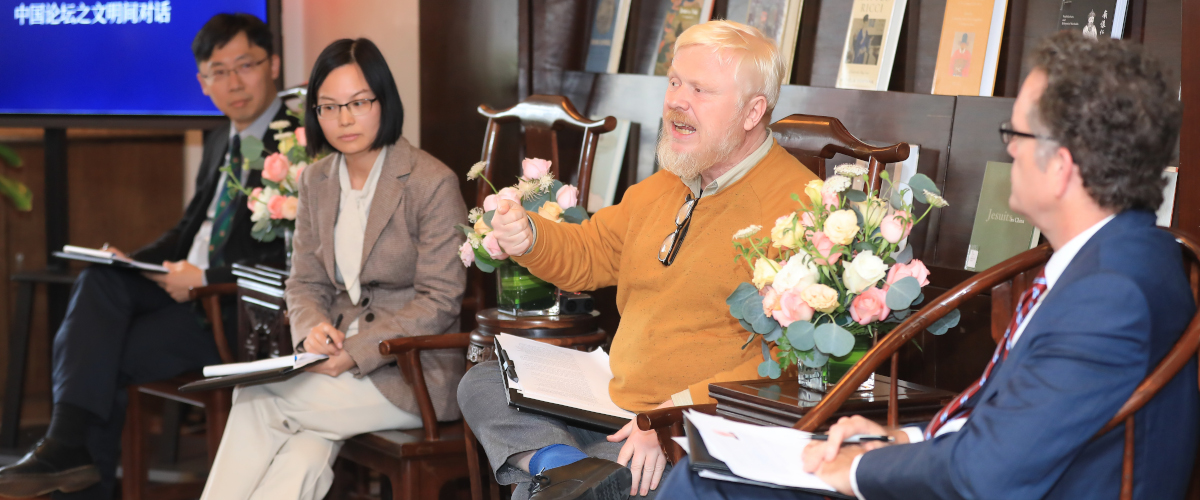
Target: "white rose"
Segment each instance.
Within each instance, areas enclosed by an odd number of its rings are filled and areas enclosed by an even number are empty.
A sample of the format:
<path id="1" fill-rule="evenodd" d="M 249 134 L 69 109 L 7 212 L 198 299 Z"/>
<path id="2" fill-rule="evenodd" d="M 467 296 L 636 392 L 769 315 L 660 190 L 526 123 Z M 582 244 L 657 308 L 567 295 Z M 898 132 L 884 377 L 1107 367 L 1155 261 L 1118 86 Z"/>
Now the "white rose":
<path id="1" fill-rule="evenodd" d="M 824 232 L 835 244 L 842 245 L 849 245 L 860 230 L 857 221 L 857 217 L 853 211 L 849 210 L 838 210 L 829 215 L 823 225 Z"/>
<path id="2" fill-rule="evenodd" d="M 850 263 L 846 264 L 843 276 L 843 281 L 848 290 L 853 293 L 858 293 L 872 286 L 887 275 L 888 266 L 870 251 L 864 251 L 857 254 Z"/>
<path id="3" fill-rule="evenodd" d="M 802 253 L 791 257 L 776 275 L 772 286 L 781 294 L 790 291 L 797 293 L 818 282 L 819 278 L 818 268 L 807 254 Z"/>
<path id="4" fill-rule="evenodd" d="M 855 206 L 864 217 L 864 225 L 868 228 L 878 228 L 887 210 L 886 204 L 877 198 L 872 197 L 865 201 L 853 203 Z"/>
<path id="5" fill-rule="evenodd" d="M 753 284 L 760 290 L 765 287 L 772 284 L 779 269 L 777 268 L 775 263 L 767 259 L 760 258 L 754 263 Z"/>

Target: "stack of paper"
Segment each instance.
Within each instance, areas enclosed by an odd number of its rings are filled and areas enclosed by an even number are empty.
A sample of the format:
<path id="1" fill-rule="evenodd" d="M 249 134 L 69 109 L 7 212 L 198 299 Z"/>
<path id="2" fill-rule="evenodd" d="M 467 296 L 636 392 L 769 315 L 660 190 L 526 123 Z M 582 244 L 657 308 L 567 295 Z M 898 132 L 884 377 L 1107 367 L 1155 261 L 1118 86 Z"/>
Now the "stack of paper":
<path id="1" fill-rule="evenodd" d="M 785 427 L 759 426 L 741 423 L 689 410 L 686 416 L 699 433 L 705 447 L 712 457 L 722 461 L 737 477 L 706 470 L 699 473 L 702 477 L 737 482 L 742 478 L 789 487 L 834 491 L 836 490 L 814 475 L 803 471 L 802 451 L 810 443 L 812 434 Z"/>
<path id="2" fill-rule="evenodd" d="M 215 377 L 257 372 L 289 367 L 297 370 L 321 360 L 328 358 L 326 354 L 300 353 L 295 355 L 264 359 L 255 361 L 206 366 L 203 370 L 204 377 Z"/>
<path id="3" fill-rule="evenodd" d="M 517 380 L 509 379 L 509 387 L 519 391 L 524 397 L 616 417 L 631 419 L 636 415 L 619 407 L 612 400 L 608 390 L 609 383 L 613 377 L 607 354 L 601 348 L 589 353 L 555 346 L 501 332 L 497 339 L 512 364 L 517 375 Z"/>

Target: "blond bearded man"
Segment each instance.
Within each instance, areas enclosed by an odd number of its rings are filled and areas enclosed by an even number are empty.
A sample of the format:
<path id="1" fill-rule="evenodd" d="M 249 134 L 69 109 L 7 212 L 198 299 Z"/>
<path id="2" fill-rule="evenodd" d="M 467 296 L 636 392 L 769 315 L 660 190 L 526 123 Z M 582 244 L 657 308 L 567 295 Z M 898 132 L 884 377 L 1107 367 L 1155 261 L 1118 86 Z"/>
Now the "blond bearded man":
<path id="1" fill-rule="evenodd" d="M 761 353 L 757 345 L 742 349 L 746 333 L 728 313 L 724 301 L 739 283 L 752 279 L 748 271 L 735 263 L 731 235 L 750 225 L 772 226 L 776 218 L 796 208 L 790 196 L 816 177 L 776 143 L 766 128 L 777 100 L 784 65 L 773 43 L 752 27 L 722 20 L 694 26 L 678 37 L 668 83 L 657 155 L 663 170 L 629 189 L 620 204 L 602 210 L 582 225 L 559 224 L 526 212 L 518 205 L 502 202 L 491 222 L 501 248 L 537 275 L 568 291 L 581 291 L 616 285 L 621 322 L 612 345 L 610 395 L 616 404 L 632 412 L 708 401 L 708 383 L 756 378 Z M 631 422 L 611 436 L 571 426 L 552 418 L 517 411 L 507 406 L 497 363 L 480 364 L 465 375 L 458 392 L 463 414 L 482 444 L 501 484 L 527 483 L 517 486 L 515 498 L 621 498 L 653 495 L 667 465 L 654 432 L 642 432 Z"/>

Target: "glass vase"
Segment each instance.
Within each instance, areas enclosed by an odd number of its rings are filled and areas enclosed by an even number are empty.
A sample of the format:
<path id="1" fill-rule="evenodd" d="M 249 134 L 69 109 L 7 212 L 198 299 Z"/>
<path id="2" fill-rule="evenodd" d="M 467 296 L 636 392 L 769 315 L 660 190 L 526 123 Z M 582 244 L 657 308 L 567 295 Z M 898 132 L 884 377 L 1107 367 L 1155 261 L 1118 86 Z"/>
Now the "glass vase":
<path id="1" fill-rule="evenodd" d="M 820 401 L 826 391 L 826 386 L 823 375 L 824 367 L 813 368 L 800 364 L 798 367 L 798 381 L 801 389 L 798 398 L 803 401 Z"/>
<path id="2" fill-rule="evenodd" d="M 858 363 L 873 346 L 874 340 L 871 335 L 855 335 L 855 342 L 853 347 L 847 355 L 842 357 L 830 357 L 823 371 L 823 380 L 827 388 L 837 384 L 854 365 Z M 858 388 L 858 392 L 874 390 L 874 374 L 871 374 Z"/>
<path id="3" fill-rule="evenodd" d="M 514 316 L 540 316 L 557 315 L 559 311 L 559 290 L 553 285 L 535 276 L 522 266 L 511 263 L 506 263 L 496 269 L 497 294 L 498 310 L 502 313 Z"/>
<path id="4" fill-rule="evenodd" d="M 289 227 L 285 227 L 283 231 L 285 250 L 285 268 L 290 272 L 292 264 L 293 254 L 293 248 L 294 228 Z"/>

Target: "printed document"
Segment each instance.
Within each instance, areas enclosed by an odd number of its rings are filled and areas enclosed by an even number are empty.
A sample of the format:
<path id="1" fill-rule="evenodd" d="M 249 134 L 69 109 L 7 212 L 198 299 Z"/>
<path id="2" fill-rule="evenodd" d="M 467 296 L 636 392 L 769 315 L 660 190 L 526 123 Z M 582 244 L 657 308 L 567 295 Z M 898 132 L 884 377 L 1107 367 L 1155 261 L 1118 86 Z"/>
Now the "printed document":
<path id="1" fill-rule="evenodd" d="M 589 353 L 551 345 L 501 332 L 497 339 L 517 374 L 517 380 L 508 379 L 510 388 L 518 390 L 524 397 L 612 416 L 631 419 L 636 415 L 619 407 L 612 400 L 607 387 L 613 376 L 609 363 L 609 356 L 600 348 Z"/>
<path id="2" fill-rule="evenodd" d="M 321 360 L 328 358 L 326 354 L 301 353 L 292 355 L 264 359 L 255 361 L 206 366 L 203 370 L 204 377 L 214 377 L 250 373 L 271 370 L 288 367 L 299 369 Z"/>
<path id="3" fill-rule="evenodd" d="M 760 426 L 741 423 L 689 410 L 686 415 L 700 435 L 710 455 L 726 464 L 733 473 L 745 479 L 792 487 L 831 491 L 836 490 L 814 475 L 803 471 L 802 451 L 811 440 L 812 434 L 785 427 Z M 724 474 L 712 473 L 702 476 L 720 480 L 735 481 Z"/>

